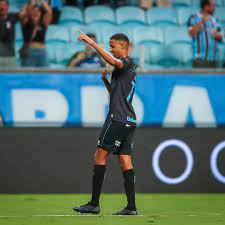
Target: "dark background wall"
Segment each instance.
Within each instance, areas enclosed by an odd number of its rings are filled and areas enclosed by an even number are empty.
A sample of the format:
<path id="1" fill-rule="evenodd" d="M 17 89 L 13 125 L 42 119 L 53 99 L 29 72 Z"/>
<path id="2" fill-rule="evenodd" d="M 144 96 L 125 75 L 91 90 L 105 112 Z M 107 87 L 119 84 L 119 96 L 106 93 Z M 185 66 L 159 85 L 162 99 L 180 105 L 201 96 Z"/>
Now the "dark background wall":
<path id="1" fill-rule="evenodd" d="M 0 193 L 35 193 L 86 192 L 90 192 L 91 188 L 92 165 L 93 155 L 95 151 L 98 136 L 100 130 L 97 128 L 2 128 L 0 131 Z M 184 129 L 173 129 L 151 128 L 138 128 L 135 137 L 134 146 L 135 150 L 134 159 L 135 170 L 137 175 L 136 186 L 138 192 L 225 192 L 225 184 L 215 179 L 210 168 L 210 157 L 215 146 L 219 143 L 225 141 L 225 129 L 196 129 L 192 128 Z M 170 185 L 163 182 L 156 176 L 152 166 L 152 159 L 153 153 L 158 145 L 168 139 L 177 139 L 186 143 L 192 151 L 194 162 L 192 171 L 189 177 L 181 183 L 174 185 Z M 160 167 L 163 173 L 167 176 L 173 178 L 181 175 L 186 167 L 187 161 L 185 156 L 179 148 L 174 146 L 170 146 L 161 154 L 160 161 Z M 121 173 L 117 164 L 117 158 L 111 155 L 103 190 L 105 192 L 123 192 L 123 187 Z M 217 164 L 221 175 L 225 176 L 225 147 L 218 156 Z"/>

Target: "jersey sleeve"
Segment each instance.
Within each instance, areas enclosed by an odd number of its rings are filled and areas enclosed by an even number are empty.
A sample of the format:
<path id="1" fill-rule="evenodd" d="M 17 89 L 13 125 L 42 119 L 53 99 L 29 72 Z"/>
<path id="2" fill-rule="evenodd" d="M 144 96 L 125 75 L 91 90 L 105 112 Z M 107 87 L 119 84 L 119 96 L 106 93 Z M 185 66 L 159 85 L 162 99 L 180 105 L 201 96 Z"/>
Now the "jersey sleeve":
<path id="1" fill-rule="evenodd" d="M 126 70 L 129 69 L 130 65 L 130 61 L 129 58 L 127 58 L 121 57 L 120 60 L 122 61 L 123 65 L 123 66 L 122 70 Z"/>

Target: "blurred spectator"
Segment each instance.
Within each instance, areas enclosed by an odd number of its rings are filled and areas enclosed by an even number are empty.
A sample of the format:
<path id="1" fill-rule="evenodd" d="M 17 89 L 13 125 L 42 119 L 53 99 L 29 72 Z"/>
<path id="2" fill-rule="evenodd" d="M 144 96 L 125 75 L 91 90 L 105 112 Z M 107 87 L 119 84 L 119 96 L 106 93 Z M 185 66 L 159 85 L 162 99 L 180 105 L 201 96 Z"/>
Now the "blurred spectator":
<path id="1" fill-rule="evenodd" d="M 69 59 L 68 67 L 78 67 L 83 68 L 94 69 L 102 67 L 106 66 L 105 65 L 101 58 L 90 45 L 86 44 L 85 51 L 78 52 L 74 54 L 70 60 Z M 94 34 L 89 33 L 89 34 L 86 35 L 92 39 L 92 40 L 96 42 L 96 38 Z"/>
<path id="2" fill-rule="evenodd" d="M 113 5 L 115 8 L 128 5 L 128 0 L 114 0 L 113 3 Z"/>
<path id="3" fill-rule="evenodd" d="M 171 7 L 171 0 L 156 0 L 156 6 L 161 7 Z"/>
<path id="4" fill-rule="evenodd" d="M 15 23 L 16 23 L 18 19 L 18 15 L 16 14 L 12 14 L 8 13 L 9 8 L 9 4 L 7 0 L 0 0 L 0 67 L 15 67 L 16 65 L 15 52 L 14 45 L 15 27 Z"/>
<path id="5" fill-rule="evenodd" d="M 194 57 L 193 62 L 193 67 L 198 67 L 214 68 L 218 67 L 218 59 L 217 42 L 222 40 L 221 28 L 218 22 L 214 16 L 213 17 L 215 6 L 215 0 L 201 0 L 201 11 L 198 13 L 191 16 L 188 21 L 189 33 L 192 38 L 193 53 Z"/>
<path id="6" fill-rule="evenodd" d="M 21 9 L 20 15 L 24 40 L 24 44 L 20 51 L 21 62 L 22 66 L 29 67 L 47 67 L 48 63 L 47 54 L 45 48 L 45 38 L 48 26 L 51 22 L 52 18 L 52 10 L 50 6 L 43 0 L 37 2 L 32 0 L 26 5 Z"/>
<path id="7" fill-rule="evenodd" d="M 147 10 L 152 7 L 153 3 L 152 0 L 139 0 L 139 7 L 140 7 L 145 10 Z"/>

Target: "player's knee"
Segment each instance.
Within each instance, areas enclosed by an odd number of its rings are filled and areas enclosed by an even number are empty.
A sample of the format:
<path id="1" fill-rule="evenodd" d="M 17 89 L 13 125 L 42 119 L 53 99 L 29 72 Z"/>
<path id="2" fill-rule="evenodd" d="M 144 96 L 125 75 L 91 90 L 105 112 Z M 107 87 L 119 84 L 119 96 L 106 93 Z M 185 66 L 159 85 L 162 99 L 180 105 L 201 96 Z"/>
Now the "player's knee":
<path id="1" fill-rule="evenodd" d="M 107 154 L 102 154 L 98 149 L 95 153 L 94 158 L 94 164 L 97 165 L 106 165 L 107 163 Z"/>
<path id="2" fill-rule="evenodd" d="M 125 171 L 133 168 L 131 158 L 130 156 L 126 156 L 120 155 L 119 158 L 119 164 L 122 171 Z"/>

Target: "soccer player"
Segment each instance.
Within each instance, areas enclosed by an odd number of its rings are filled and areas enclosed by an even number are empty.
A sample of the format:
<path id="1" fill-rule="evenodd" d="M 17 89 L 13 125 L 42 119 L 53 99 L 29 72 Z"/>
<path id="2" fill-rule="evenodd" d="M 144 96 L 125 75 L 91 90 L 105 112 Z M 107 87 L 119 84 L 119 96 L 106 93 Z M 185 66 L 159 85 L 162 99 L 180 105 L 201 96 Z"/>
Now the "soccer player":
<path id="1" fill-rule="evenodd" d="M 136 66 L 133 60 L 128 56 L 129 40 L 127 36 L 121 33 L 113 35 L 110 39 L 110 51 L 112 55 L 97 44 L 85 34 L 81 32 L 78 39 L 85 42 L 95 48 L 99 54 L 106 62 L 114 67 L 111 82 L 108 81 L 105 75 L 108 71 L 104 70 L 102 78 L 106 87 L 110 94 L 110 103 L 108 115 L 104 124 L 99 138 L 95 155 L 94 164 L 92 183 L 92 196 L 91 201 L 84 205 L 78 207 L 74 207 L 74 211 L 82 213 L 89 213 L 96 214 L 100 213 L 99 199 L 104 178 L 106 171 L 106 166 L 108 157 L 111 152 L 114 154 L 118 155 L 119 164 L 123 174 L 125 191 L 128 203 L 126 207 L 120 211 L 113 214 L 116 215 L 136 215 L 138 214 L 135 201 L 135 176 L 132 163 L 133 140 L 132 141 L 136 125 L 136 116 L 132 106 L 132 102 L 136 80 L 136 74 L 135 72 Z"/>

